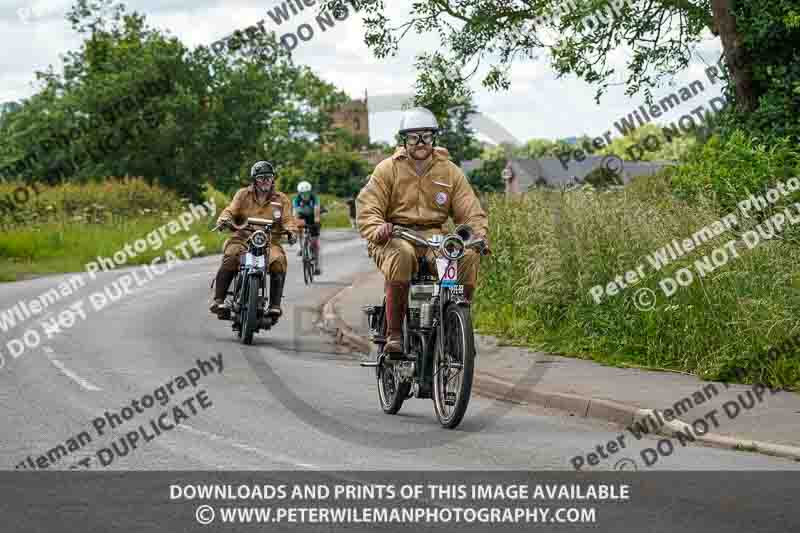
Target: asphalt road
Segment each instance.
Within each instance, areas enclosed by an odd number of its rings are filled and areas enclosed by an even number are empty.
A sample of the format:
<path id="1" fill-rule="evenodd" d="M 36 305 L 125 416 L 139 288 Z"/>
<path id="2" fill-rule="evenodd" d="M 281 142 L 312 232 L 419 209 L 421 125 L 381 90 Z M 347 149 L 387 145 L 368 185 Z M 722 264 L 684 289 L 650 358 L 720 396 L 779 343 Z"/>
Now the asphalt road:
<path id="1" fill-rule="evenodd" d="M 4 469 L 13 469 L 31 455 L 32 460 L 86 430 L 93 440 L 57 460 L 50 468 L 67 468 L 85 457 L 94 457 L 89 469 L 172 470 L 426 470 L 481 469 L 570 470 L 569 458 L 586 453 L 619 434 L 620 429 L 597 421 L 569 417 L 558 411 L 513 406 L 475 396 L 463 423 L 455 432 L 438 427 L 430 400 L 409 400 L 398 416 L 385 416 L 378 406 L 374 371 L 358 367 L 359 356 L 339 349 L 312 324 L 313 310 L 328 295 L 358 273 L 373 269 L 362 242 L 349 232 L 335 232 L 324 235 L 324 275 L 311 287 L 304 286 L 293 249 L 289 248 L 290 264 L 283 318 L 275 329 L 258 335 L 253 346 L 240 345 L 227 322 L 218 321 L 208 314 L 209 282 L 218 265 L 219 256 L 189 261 L 98 312 L 88 311 L 85 318 L 13 359 L 5 344 L 81 297 L 85 299 L 125 272 L 105 273 L 50 310 L 53 314 L 32 318 L 8 332 L 0 332 L 0 351 L 7 359 L 0 373 L 0 408 L 4 414 L 0 443 L 0 461 Z M 144 409 L 116 431 L 98 435 L 91 422 L 108 411 L 117 412 L 167 383 L 196 365 L 197 358 L 207 360 L 221 353 L 224 370 L 200 377 L 196 388 L 174 390 L 173 403 L 203 391 L 211 405 L 192 413 L 185 409 L 189 419 L 112 461 L 105 469 L 99 464 L 95 452 L 174 405 Z M 798 463 L 759 455 L 695 446 L 679 450 L 652 468 L 683 470 L 798 470 Z M 65 278 L 56 276 L 0 286 L 0 312 L 22 299 L 33 299 Z"/>

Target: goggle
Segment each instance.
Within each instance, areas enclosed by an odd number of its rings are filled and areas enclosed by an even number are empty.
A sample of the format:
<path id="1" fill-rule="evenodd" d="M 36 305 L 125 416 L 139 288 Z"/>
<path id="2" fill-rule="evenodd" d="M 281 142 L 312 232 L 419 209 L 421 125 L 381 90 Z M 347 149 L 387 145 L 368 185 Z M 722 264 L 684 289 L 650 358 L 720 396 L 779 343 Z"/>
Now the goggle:
<path id="1" fill-rule="evenodd" d="M 255 176 L 255 180 L 260 182 L 265 181 L 272 180 L 276 179 L 274 174 L 263 174 Z"/>
<path id="2" fill-rule="evenodd" d="M 431 132 L 427 132 L 423 133 L 410 133 L 406 134 L 406 141 L 411 145 L 415 146 L 421 143 L 428 145 L 433 143 L 435 138 L 435 134 Z"/>

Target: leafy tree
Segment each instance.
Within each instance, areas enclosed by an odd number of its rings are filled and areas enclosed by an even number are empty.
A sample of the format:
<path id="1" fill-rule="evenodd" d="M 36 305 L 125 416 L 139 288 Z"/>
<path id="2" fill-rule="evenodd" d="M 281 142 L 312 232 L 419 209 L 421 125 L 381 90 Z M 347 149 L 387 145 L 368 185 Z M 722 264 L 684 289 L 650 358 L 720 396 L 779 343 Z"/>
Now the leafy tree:
<path id="1" fill-rule="evenodd" d="M 548 139 L 531 139 L 524 145 L 515 149 L 514 152 L 514 156 L 524 158 L 533 158 L 552 157 L 556 156 L 555 150 L 558 147 L 557 143 Z"/>
<path id="2" fill-rule="evenodd" d="M 368 174 L 368 164 L 356 154 L 346 151 L 336 151 L 328 152 L 314 151 L 307 154 L 302 165 L 302 173 L 293 185 L 302 180 L 309 181 L 314 186 L 314 190 L 320 193 L 328 193 L 343 197 L 351 196 L 360 190 L 362 178 Z M 289 186 L 288 180 L 285 186 Z"/>
<path id="3" fill-rule="evenodd" d="M 324 135 L 324 142 L 335 146 L 337 150 L 343 150 L 356 151 L 361 150 L 362 147 L 369 146 L 369 141 L 367 135 L 363 134 L 354 134 L 348 130 L 341 128 L 334 128 L 332 131 L 328 132 Z"/>
<path id="4" fill-rule="evenodd" d="M 467 88 L 453 83 L 458 77 L 446 63 L 439 61 L 432 70 L 421 70 L 416 85 L 414 105 L 427 108 L 436 115 L 441 131 L 438 140 L 438 144 L 447 148 L 453 161 L 459 166 L 462 161 L 476 158 L 481 154 L 481 148 L 475 136 L 475 132 L 470 126 L 470 118 L 477 110 L 473 103 L 473 92 Z"/>
<path id="5" fill-rule="evenodd" d="M 650 98 L 650 89 L 669 79 L 689 64 L 698 45 L 710 33 L 720 38 L 737 123 L 745 122 L 765 133 L 771 133 L 776 125 L 782 135 L 797 134 L 800 127 L 798 90 L 800 85 L 800 13 L 796 0 L 588 0 L 570 3 L 570 11 L 562 14 L 565 1 L 555 0 L 418 0 L 404 21 L 391 20 L 387 15 L 384 0 L 346 0 L 365 15 L 366 41 L 379 58 L 396 53 L 402 40 L 412 33 L 440 35 L 441 50 L 420 57 L 420 68 L 425 72 L 438 72 L 440 64 L 455 65 L 469 73 L 453 80 L 453 85 L 462 85 L 477 72 L 483 63 L 490 63 L 482 84 L 493 89 L 510 87 L 509 67 L 516 62 L 535 57 L 540 50 L 548 53 L 553 67 L 559 75 L 573 74 L 597 86 L 596 99 L 601 97 L 617 73 L 608 60 L 613 51 L 624 44 L 630 51 L 624 75 L 627 93 L 631 95 L 641 90 Z M 345 0 L 324 0 L 323 7 L 333 9 L 343 4 Z"/>
<path id="6" fill-rule="evenodd" d="M 469 172 L 468 177 L 471 185 L 476 192 L 499 192 L 505 190 L 505 185 L 502 176 L 502 172 L 506 166 L 507 161 L 503 153 L 498 154 L 483 160 L 483 164 L 479 167 Z"/>
<path id="7" fill-rule="evenodd" d="M 67 17 L 76 31 L 87 37 L 78 50 L 67 53 L 62 72 L 49 71 L 36 73 L 44 87 L 0 124 L 0 135 L 9 141 L 0 148 L 0 175 L 6 168 L 25 178 L 54 182 L 64 179 L 83 180 L 108 176 L 141 176 L 176 190 L 195 200 L 199 198 L 206 180 L 225 190 L 236 187 L 237 177 L 245 178 L 254 159 L 270 158 L 280 164 L 302 160 L 320 132 L 326 130 L 331 120 L 323 110 L 342 100 L 344 96 L 305 68 L 294 65 L 285 50 L 275 42 L 274 34 L 252 43 L 251 48 L 217 54 L 202 46 L 190 51 L 178 40 L 146 25 L 144 16 L 136 12 L 127 14 L 124 6 L 109 0 L 78 0 Z"/>
<path id="8" fill-rule="evenodd" d="M 678 137 L 665 137 L 661 128 L 656 124 L 650 123 L 637 128 L 626 135 L 615 139 L 596 153 L 600 155 L 614 154 L 624 159 L 640 159 L 645 161 L 668 160 L 681 160 L 697 142 L 697 137 L 693 135 L 685 135 Z"/>

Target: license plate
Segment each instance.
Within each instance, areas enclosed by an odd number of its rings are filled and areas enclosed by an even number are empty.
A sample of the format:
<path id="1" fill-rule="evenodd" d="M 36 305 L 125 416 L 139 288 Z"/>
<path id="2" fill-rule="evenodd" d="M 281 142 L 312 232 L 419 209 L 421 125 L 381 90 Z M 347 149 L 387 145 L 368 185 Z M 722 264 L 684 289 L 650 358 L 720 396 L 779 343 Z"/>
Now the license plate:
<path id="1" fill-rule="evenodd" d="M 443 258 L 437 258 L 437 268 L 441 282 L 441 285 L 445 287 L 450 287 L 456 285 L 458 275 L 457 262 L 448 260 Z"/>

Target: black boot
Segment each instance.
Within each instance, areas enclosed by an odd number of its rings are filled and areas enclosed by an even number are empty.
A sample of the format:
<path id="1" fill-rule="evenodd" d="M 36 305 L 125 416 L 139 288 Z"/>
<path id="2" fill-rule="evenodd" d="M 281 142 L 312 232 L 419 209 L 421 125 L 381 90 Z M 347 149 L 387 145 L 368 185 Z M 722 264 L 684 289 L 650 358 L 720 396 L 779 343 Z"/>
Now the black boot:
<path id="1" fill-rule="evenodd" d="M 210 308 L 210 312 L 218 314 L 226 309 L 224 305 L 228 290 L 231 283 L 237 272 L 220 269 L 217 274 L 215 282 L 215 292 L 214 301 Z"/>
<path id="2" fill-rule="evenodd" d="M 283 294 L 283 291 L 286 275 L 284 271 L 279 273 L 270 273 L 270 304 L 267 313 L 277 318 L 282 315 L 282 311 L 280 305 Z"/>

